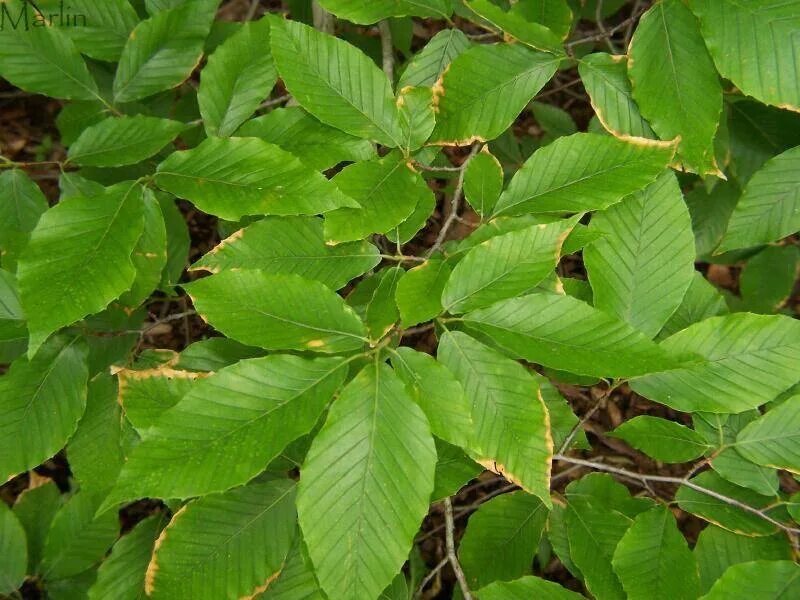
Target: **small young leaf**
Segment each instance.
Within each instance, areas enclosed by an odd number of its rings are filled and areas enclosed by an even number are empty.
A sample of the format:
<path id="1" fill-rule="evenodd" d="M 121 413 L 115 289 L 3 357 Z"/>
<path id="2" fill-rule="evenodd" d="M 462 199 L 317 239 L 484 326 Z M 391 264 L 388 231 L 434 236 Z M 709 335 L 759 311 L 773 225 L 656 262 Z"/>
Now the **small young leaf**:
<path id="1" fill-rule="evenodd" d="M 546 26 L 540 23 L 529 21 L 516 11 L 505 11 L 488 0 L 466 0 L 465 5 L 480 17 L 500 29 L 509 36 L 533 48 L 557 55 L 563 54 L 561 38 Z"/>
<path id="2" fill-rule="evenodd" d="M 435 126 L 434 92 L 428 87 L 405 87 L 400 90 L 397 97 L 397 104 L 403 137 L 401 147 L 409 153 L 420 148 L 430 136 Z"/>
<path id="3" fill-rule="evenodd" d="M 657 339 L 667 337 L 691 325 L 712 317 L 721 315 L 728 312 L 725 299 L 715 286 L 711 283 L 699 272 L 695 271 L 690 285 L 685 294 L 681 303 L 663 327 Z"/>
<path id="4" fill-rule="evenodd" d="M 439 258 L 432 258 L 407 271 L 398 283 L 396 294 L 396 300 L 400 313 L 402 327 L 409 327 L 434 318 L 443 312 L 441 298 L 443 289 L 451 274 L 450 261 Z"/>
<path id="5" fill-rule="evenodd" d="M 494 207 L 502 192 L 504 183 L 504 175 L 502 166 L 495 156 L 488 150 L 488 146 L 486 146 L 468 162 L 464 178 L 464 193 L 465 197 L 474 210 L 482 217 L 490 216 Z"/>
<path id="6" fill-rule="evenodd" d="M 736 437 L 735 448 L 744 457 L 757 464 L 791 471 L 800 474 L 800 396 L 792 396 L 745 427 Z"/>
<path id="7" fill-rule="evenodd" d="M 466 35 L 458 29 L 444 29 L 433 36 L 423 49 L 419 52 L 409 61 L 399 79 L 397 87 L 401 89 L 410 86 L 433 86 L 452 61 L 470 47 L 470 42 Z"/>
<path id="8" fill-rule="evenodd" d="M 659 461 L 670 463 L 680 463 L 689 461 L 702 456 L 709 446 L 701 435 L 688 428 L 675 422 L 660 418 L 642 415 L 625 422 L 607 435 L 624 440 L 634 447 Z"/>
<path id="9" fill-rule="evenodd" d="M 48 203 L 40 189 L 22 170 L 13 169 L 0 174 L 0 229 L 0 256 L 4 267 L 10 268 L 15 264 L 17 256 L 27 243 L 30 232 L 34 229 L 41 215 L 45 213 L 48 208 Z"/>
<path id="10" fill-rule="evenodd" d="M 75 24 L 82 24 L 65 29 L 75 44 L 79 51 L 95 59 L 105 61 L 118 61 L 131 32 L 140 21 L 138 16 L 128 0 L 106 0 L 99 3 L 92 0 L 69 0 L 69 11 L 75 14 Z M 85 24 L 79 19 L 78 15 L 85 16 Z"/>

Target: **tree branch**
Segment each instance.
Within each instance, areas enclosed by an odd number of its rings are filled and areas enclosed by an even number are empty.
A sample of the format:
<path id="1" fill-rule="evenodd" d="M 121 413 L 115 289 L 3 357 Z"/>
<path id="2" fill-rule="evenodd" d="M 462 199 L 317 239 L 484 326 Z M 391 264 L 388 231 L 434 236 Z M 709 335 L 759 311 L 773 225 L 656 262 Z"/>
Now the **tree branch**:
<path id="1" fill-rule="evenodd" d="M 447 555 L 460 587 L 464 600 L 472 600 L 472 596 L 466 581 L 466 579 L 456 554 L 455 549 L 453 507 L 449 496 L 444 501 L 446 532 L 446 543 Z"/>
<path id="2" fill-rule="evenodd" d="M 382 52 L 382 59 L 383 71 L 394 88 L 394 54 L 392 34 L 388 20 L 383 20 L 378 23 Z"/>

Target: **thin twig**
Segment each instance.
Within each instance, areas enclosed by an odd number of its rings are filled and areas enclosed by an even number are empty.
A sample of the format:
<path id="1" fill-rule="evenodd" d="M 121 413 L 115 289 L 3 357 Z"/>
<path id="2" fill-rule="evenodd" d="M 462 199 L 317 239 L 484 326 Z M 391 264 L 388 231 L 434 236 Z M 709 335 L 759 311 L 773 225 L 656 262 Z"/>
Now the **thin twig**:
<path id="1" fill-rule="evenodd" d="M 609 398 L 611 394 L 622 382 L 618 382 L 609 386 L 609 387 L 602 395 L 595 404 L 570 431 L 558 450 L 557 453 L 562 454 L 567 451 L 567 450 L 574 440 L 578 432 L 583 429 L 583 426 L 590 420 L 605 401 Z"/>
<path id="2" fill-rule="evenodd" d="M 265 101 L 259 106 L 259 110 L 282 104 L 286 102 L 291 99 L 291 94 L 286 94 L 277 98 L 271 99 Z"/>
<path id="3" fill-rule="evenodd" d="M 422 598 L 422 596 L 424 589 L 430 582 L 441 570 L 449 561 L 449 556 L 446 556 L 423 578 L 418 587 L 413 598 L 418 599 Z"/>
<path id="4" fill-rule="evenodd" d="M 320 6 L 317 0 L 312 0 L 312 6 L 313 22 L 314 28 L 324 33 L 333 34 L 335 29 L 335 20 L 333 15 Z"/>
<path id="5" fill-rule="evenodd" d="M 415 161 L 413 165 L 415 169 L 419 169 L 424 171 L 437 172 L 460 172 L 462 167 L 444 166 L 433 166 L 425 165 L 421 163 Z"/>
<path id="6" fill-rule="evenodd" d="M 378 28 L 380 36 L 382 52 L 382 60 L 383 70 L 391 84 L 394 85 L 394 55 L 392 34 L 388 20 L 383 20 L 378 23 Z"/>
<path id="7" fill-rule="evenodd" d="M 612 41 L 610 35 L 607 31 L 603 22 L 602 12 L 603 6 L 603 0 L 597 0 L 595 8 L 595 18 L 598 29 L 603 34 L 603 38 L 612 54 L 617 54 L 617 50 Z"/>
<path id="8" fill-rule="evenodd" d="M 434 324 L 430 323 L 425 325 L 414 327 L 409 328 L 402 331 L 402 337 L 406 337 L 423 333 L 430 331 L 434 328 Z"/>
<path id="9" fill-rule="evenodd" d="M 604 32 L 599 32 L 586 37 L 571 41 L 565 44 L 565 48 L 570 48 L 583 43 L 600 40 L 607 36 L 611 36 L 631 23 L 639 18 L 644 10 L 641 10 Z"/>
<path id="10" fill-rule="evenodd" d="M 460 587 L 464 600 L 472 600 L 472 596 L 462 569 L 457 557 L 455 549 L 454 532 L 454 523 L 452 503 L 448 496 L 444 501 L 444 506 L 446 529 L 446 542 L 447 556 Z"/>
<path id="11" fill-rule="evenodd" d="M 678 477 L 644 474 L 635 472 L 598 462 L 557 454 L 553 458 L 557 460 L 618 475 L 643 483 L 658 482 L 675 484 L 683 486 L 755 515 L 779 528 L 789 534 L 796 535 L 800 534 L 800 529 L 791 527 L 775 519 L 762 510 L 749 505 L 710 489 L 699 485 L 685 478 Z"/>
<path id="12" fill-rule="evenodd" d="M 260 0 L 251 0 L 251 4 L 246 15 L 244 21 L 248 21 L 252 20 L 255 16 L 260 4 Z"/>
<path id="13" fill-rule="evenodd" d="M 534 99 L 539 100 L 555 94 L 582 82 L 580 78 L 575 79 L 551 89 L 539 95 Z"/>
<path id="14" fill-rule="evenodd" d="M 626 52 L 630 42 L 633 32 L 635 20 L 633 19 L 629 19 L 625 29 L 624 39 L 623 43 L 623 47 Z M 642 2 L 642 0 L 636 0 L 633 6 L 631 13 L 633 16 L 639 13 Z"/>
<path id="15" fill-rule="evenodd" d="M 449 212 L 440 230 L 435 242 L 425 256 L 429 257 L 439 250 L 441 246 L 444 242 L 451 227 L 458 216 L 458 209 L 464 185 L 464 180 L 467 167 L 472 159 L 481 149 L 481 144 L 474 144 L 470 153 L 460 167 L 460 170 L 453 195 L 451 199 Z"/>

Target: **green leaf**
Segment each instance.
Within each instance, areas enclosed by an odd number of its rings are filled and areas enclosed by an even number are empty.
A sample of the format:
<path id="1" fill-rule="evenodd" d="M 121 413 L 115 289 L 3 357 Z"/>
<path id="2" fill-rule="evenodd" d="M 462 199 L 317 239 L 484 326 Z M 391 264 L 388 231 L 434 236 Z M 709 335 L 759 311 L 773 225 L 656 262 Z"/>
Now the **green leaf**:
<path id="1" fill-rule="evenodd" d="M 374 0 L 366 3 L 361 0 L 321 0 L 319 5 L 341 18 L 348 20 L 354 23 L 367 25 L 389 17 L 414 16 L 438 18 L 449 17 L 452 12 L 450 0 Z"/>
<path id="2" fill-rule="evenodd" d="M 278 480 L 265 483 L 256 483 L 221 494 L 213 494 L 189 503 L 177 512 L 157 540 L 155 550 L 146 571 L 145 588 L 148 598 L 181 598 L 214 599 L 252 597 L 267 587 L 277 577 L 290 550 L 296 530 L 294 501 L 295 484 L 287 480 Z"/>
<path id="3" fill-rule="evenodd" d="M 466 0 L 465 5 L 480 17 L 501 30 L 508 36 L 528 46 L 557 55 L 562 55 L 564 51 L 561 42 L 561 37 L 541 23 L 529 21 L 517 11 L 505 11 L 488 0 Z"/>
<path id="4" fill-rule="evenodd" d="M 216 371 L 224 367 L 229 366 L 243 359 L 260 357 L 268 354 L 263 350 L 250 346 L 245 345 L 228 338 L 217 337 L 196 341 L 181 352 L 176 367 L 200 372 Z"/>
<path id="5" fill-rule="evenodd" d="M 300 523 L 319 582 L 329 596 L 344 600 L 376 597 L 392 580 L 406 560 L 415 533 L 428 509 L 429 498 L 433 489 L 436 454 L 428 424 L 422 411 L 409 396 L 402 383 L 387 365 L 375 362 L 362 370 L 347 386 L 331 409 L 325 424 L 314 440 L 302 468 L 297 503 Z"/>
<path id="6" fill-rule="evenodd" d="M 526 491 L 539 497 L 548 508 L 552 505 L 549 490 L 551 464 L 553 449 L 546 409 L 535 378 L 521 365 L 501 355 L 461 332 L 447 332 L 441 337 L 437 358 L 456 376 L 472 406 L 472 417 L 476 430 L 470 450 L 481 465 L 500 474 Z"/>
<path id="7" fill-rule="evenodd" d="M 553 75 L 559 61 L 551 55 L 526 48 L 522 45 L 494 44 L 473 46 L 455 58 L 434 87 L 437 122 L 430 143 L 442 145 L 467 145 L 475 141 L 485 141 L 495 139 L 508 128 L 529 102 Z"/>
<path id="8" fill-rule="evenodd" d="M 631 41 L 629 51 L 628 70 L 633 86 L 633 96 L 654 131 L 663 139 L 679 138 L 678 157 L 684 169 L 701 174 L 720 174 L 715 160 L 713 144 L 722 109 L 722 90 L 716 70 L 700 33 L 700 28 L 696 18 L 681 0 L 663 0 L 655 5 L 642 16 Z"/>
<path id="9" fill-rule="evenodd" d="M 293 545 L 277 580 L 273 583 L 263 592 L 255 597 L 261 600 L 326 600 L 316 579 L 300 534 L 298 531 Z"/>
<path id="10" fill-rule="evenodd" d="M 483 472 L 483 468 L 468 457 L 462 449 L 439 439 L 435 437 L 437 455 L 437 459 L 434 490 L 431 496 L 431 501 L 434 502 L 456 494 L 466 484 Z"/>
<path id="11" fill-rule="evenodd" d="M 586 268 L 593 292 L 593 303 L 595 307 L 614 315 L 650 337 L 654 337 L 662 328 L 681 303 L 693 277 L 695 250 L 690 217 L 675 176 L 670 172 L 665 172 L 653 184 L 592 217 L 590 229 L 602 233 L 603 237 L 586 247 L 583 254 Z"/>
<path id="12" fill-rule="evenodd" d="M 98 88 L 76 46 L 61 27 L 35 27 L 29 30 L 6 27 L 0 33 L 0 75 L 13 85 L 32 93 L 45 94 L 52 97 L 76 100 L 93 100 L 99 98 Z M 6 9 L 15 17 L 19 17 L 21 11 L 26 11 L 27 18 L 33 20 L 35 11 L 25 2 L 18 0 L 13 3 L 3 3 L 3 16 L 6 17 Z"/>
<path id="13" fill-rule="evenodd" d="M 764 536 L 771 535 L 777 531 L 777 527 L 758 516 L 709 495 L 682 485 L 674 497 L 680 508 L 705 520 L 741 535 Z M 728 483 L 713 471 L 706 471 L 690 480 L 694 484 L 760 510 L 774 503 L 775 497 L 764 496 L 751 490 Z"/>
<path id="14" fill-rule="evenodd" d="M 27 541 L 27 574 L 37 574 L 47 534 L 54 516 L 61 505 L 62 497 L 55 483 L 51 480 L 46 480 L 37 487 L 29 487 L 18 496 L 13 507 L 13 511 L 23 527 Z"/>
<path id="15" fill-rule="evenodd" d="M 706 595 L 701 600 L 746 600 L 754 598 L 769 598 L 773 600 L 790 600 L 800 594 L 800 566 L 791 560 L 777 561 L 756 560 L 752 562 L 740 563 L 729 568 Z"/>
<path id="16" fill-rule="evenodd" d="M 557 221 L 550 224 L 539 224 L 488 239 L 470 250 L 455 267 L 442 293 L 442 304 L 449 313 L 462 313 L 493 304 L 499 300 L 511 298 L 532 289 L 553 271 L 560 257 L 562 244 L 575 225 L 575 219 Z"/>
<path id="17" fill-rule="evenodd" d="M 93 0 L 70 0 L 68 10 L 75 15 L 75 23 L 81 25 L 65 28 L 67 32 L 80 52 L 97 60 L 114 62 L 119 60 L 126 42 L 131 32 L 139 22 L 139 18 L 136 12 L 127 0 L 110 0 L 98 3 Z M 77 15 L 85 16 L 85 24 Z"/>
<path id="18" fill-rule="evenodd" d="M 629 600 L 650 599 L 676 600 L 681 599 L 693 600 L 697 598 L 699 590 L 699 581 L 696 561 L 677 525 L 674 517 L 667 507 L 658 507 L 637 516 L 618 544 L 614 553 L 612 563 Z"/>
<path id="19" fill-rule="evenodd" d="M 728 312 L 724 297 L 700 272 L 694 272 L 691 283 L 685 294 L 681 303 L 665 324 L 660 333 L 658 338 L 667 337 L 691 325 L 712 317 L 724 314 Z"/>
<path id="20" fill-rule="evenodd" d="M 663 349 L 623 322 L 572 297 L 546 293 L 539 293 L 501 301 L 489 307 L 470 312 L 462 318 L 470 328 L 490 337 L 495 345 L 518 358 L 578 374 L 602 377 L 630 377 L 662 370 L 665 365 L 678 364 L 675 359 Z"/>
<path id="21" fill-rule="evenodd" d="M 77 338 L 69 339 L 55 336 L 32 360 L 23 357 L 16 360 L 5 375 L 0 376 L 0 470 L 0 479 L 7 481 L 11 477 L 37 466 L 58 452 L 72 435 L 85 408 L 87 384 L 86 348 Z"/>
<path id="22" fill-rule="evenodd" d="M 47 581 L 64 579 L 80 574 L 101 561 L 118 536 L 120 526 L 117 511 L 108 511 L 95 515 L 100 499 L 97 495 L 86 492 L 78 492 L 65 503 L 54 517 L 44 546 L 41 570 L 42 577 Z"/>
<path id="23" fill-rule="evenodd" d="M 209 377 L 198 380 L 174 407 L 162 413 L 149 429 L 142 431 L 142 440 L 128 456 L 114 490 L 106 501 L 106 506 L 142 497 L 181 498 L 223 491 L 245 483 L 262 471 L 289 443 L 310 431 L 344 378 L 341 360 L 333 358 L 307 359 L 289 355 L 273 355 L 268 357 L 243 360 Z"/>
<path id="24" fill-rule="evenodd" d="M 750 312 L 771 314 L 779 310 L 790 297 L 797 277 L 800 264 L 800 252 L 796 246 L 769 246 L 749 260 L 740 274 L 739 287 L 745 308 Z"/>
<path id="25" fill-rule="evenodd" d="M 579 422 L 570 405 L 553 384 L 545 376 L 539 376 L 537 379 L 543 399 L 548 411 L 551 433 L 555 449 L 560 449 L 573 431 L 578 426 Z M 584 432 L 578 427 L 570 446 L 586 449 L 590 446 Z"/>
<path id="26" fill-rule="evenodd" d="M 16 515 L 4 502 L 0 502 L 0 555 L 3 559 L 0 563 L 0 593 L 9 594 L 15 592 L 22 584 L 25 577 L 28 560 L 28 554 L 26 538 L 26 533 Z"/>
<path id="27" fill-rule="evenodd" d="M 578 65 L 578 69 L 582 83 L 590 97 L 592 106 L 600 122 L 607 131 L 618 138 L 639 137 L 652 139 L 657 137 L 649 124 L 642 116 L 638 106 L 633 98 L 631 82 L 628 77 L 628 61 L 625 55 L 612 55 L 605 53 L 596 53 L 582 57 Z"/>
<path id="28" fill-rule="evenodd" d="M 540 600 L 579 600 L 583 596 L 560 586 L 556 583 L 532 576 L 528 576 L 509 582 L 497 581 L 483 588 L 479 592 L 481 600 L 527 600 L 531 598 L 536 598 Z"/>
<path id="29" fill-rule="evenodd" d="M 735 534 L 714 525 L 709 525 L 699 535 L 694 551 L 699 570 L 700 580 L 700 593 L 708 592 L 714 583 L 731 565 L 759 560 L 789 560 L 791 556 L 791 549 L 786 538 L 781 535 L 766 537 L 753 537 Z"/>
<path id="30" fill-rule="evenodd" d="M 108 118 L 83 130 L 83 132 L 69 149 L 68 162 L 83 166 L 112 167 L 135 164 L 155 155 L 185 129 L 185 125 L 179 122 L 166 119 L 137 115 Z"/>
<path id="31" fill-rule="evenodd" d="M 409 327 L 434 318 L 443 312 L 441 300 L 442 293 L 451 273 L 450 261 L 439 258 L 431 258 L 406 272 L 398 283 L 396 294 L 396 300 L 400 313 L 402 327 Z"/>
<path id="32" fill-rule="evenodd" d="M 305 279 L 296 275 L 274 275 L 258 270 L 226 271 L 184 286 L 188 290 L 198 312 L 217 329 L 240 342 L 269 349 L 290 349 L 329 353 L 345 352 L 360 349 L 365 341 L 366 330 L 362 322 L 340 297 L 322 283 Z"/>
<path id="33" fill-rule="evenodd" d="M 795 111 L 800 111 L 800 75 L 797 68 L 797 55 L 800 45 L 795 36 L 800 24 L 800 2 L 793 0 L 785 2 L 766 1 L 742 2 L 731 0 L 716 2 L 705 0 L 692 0 L 690 6 L 700 21 L 705 42 L 721 75 L 730 81 L 745 94 L 768 104 Z M 757 38 L 758 44 L 752 44 Z"/>
<path id="34" fill-rule="evenodd" d="M 22 170 L 14 169 L 0 174 L 0 258 L 4 267 L 10 267 L 15 264 L 17 256 L 27 243 L 30 232 L 34 229 L 40 217 L 48 209 L 48 203 L 40 189 Z"/>
<path id="35" fill-rule="evenodd" d="M 504 184 L 504 175 L 502 166 L 496 157 L 489 150 L 487 145 L 468 162 L 464 177 L 464 196 L 474 210 L 482 217 L 490 216 L 494 207 L 502 192 Z"/>
<path id="36" fill-rule="evenodd" d="M 745 458 L 760 465 L 787 470 L 796 473 L 800 473 L 800 396 L 793 396 L 771 409 L 764 415 L 748 424 L 736 437 L 735 448 Z"/>
<path id="37" fill-rule="evenodd" d="M 372 295 L 364 309 L 363 318 L 369 332 L 370 340 L 377 341 L 389 332 L 399 318 L 399 312 L 394 298 L 398 281 L 404 273 L 402 267 L 397 266 L 382 270 L 376 276 L 379 280 Z"/>
<path id="38" fill-rule="evenodd" d="M 30 242 L 20 256 L 18 274 L 21 302 L 26 315 L 31 336 L 28 353 L 31 357 L 53 332 L 86 316 L 100 311 L 130 288 L 137 274 L 131 256 L 143 228 L 142 188 L 137 184 L 123 183 L 107 189 L 98 197 L 76 197 L 58 204 L 43 215 L 31 235 Z"/>
<path id="39" fill-rule="evenodd" d="M 724 237 L 716 253 L 758 245 L 775 241 L 793 233 L 800 229 L 800 170 L 800 146 L 789 150 L 769 160 L 749 181 L 731 217 Z"/>
<path id="40" fill-rule="evenodd" d="M 710 318 L 690 326 L 664 340 L 660 345 L 666 351 L 691 353 L 698 358 L 680 368 L 669 370 L 663 369 L 631 382 L 631 386 L 637 393 L 678 410 L 689 412 L 701 411 L 727 413 L 743 412 L 766 403 L 797 381 L 796 362 L 800 357 L 800 323 L 786 317 L 739 313 Z"/>
<path id="41" fill-rule="evenodd" d="M 760 466 L 746 459 L 733 446 L 724 449 L 714 456 L 710 464 L 711 468 L 728 481 L 739 486 L 748 488 L 763 495 L 774 495 L 778 492 L 779 484 L 778 472 L 774 469 Z"/>
<path id="42" fill-rule="evenodd" d="M 471 516 L 459 548 L 459 559 L 471 589 L 479 588 L 497 580 L 509 581 L 530 573 L 533 560 L 547 519 L 548 511 L 539 499 L 522 491 L 501 495 L 486 502 Z"/>
<path id="43" fill-rule="evenodd" d="M 420 148 L 430 136 L 435 126 L 434 92 L 428 87 L 406 87 L 399 90 L 396 102 L 399 114 L 403 136 L 401 145 L 404 151 L 411 152 Z"/>
<path id="44" fill-rule="evenodd" d="M 121 55 L 113 85 L 114 100 L 118 103 L 137 100 L 180 85 L 193 71 L 202 57 L 204 41 L 209 32 L 219 0 L 201 0 L 196 2 L 187 3 L 159 12 L 152 17 L 139 23 L 131 33 Z"/>
<path id="45" fill-rule="evenodd" d="M 257 268 L 266 270 L 272 274 L 296 274 L 308 279 L 317 280 L 334 289 L 342 288 L 350 281 L 375 267 L 380 261 L 378 248 L 366 241 L 362 241 L 340 244 L 333 246 L 324 244 L 323 221 L 315 217 L 266 217 L 231 235 L 193 265 L 190 270 L 204 269 L 213 272 L 224 270 Z"/>
<path id="46" fill-rule="evenodd" d="M 159 165 L 155 178 L 156 184 L 161 188 L 179 197 L 190 200 L 202 210 L 233 222 L 246 215 L 266 214 L 289 215 L 322 213 L 346 206 L 353 207 L 358 205 L 321 174 L 304 165 L 301 161 L 279 147 L 256 138 L 209 138 L 193 149 L 174 153 Z"/>
<path id="47" fill-rule="evenodd" d="M 563 39 L 566 38 L 573 24 L 573 14 L 566 0 L 524 0 L 526 1 L 512 4 L 510 12 L 520 14 L 524 18 L 535 23 L 540 23 L 546 26 Z"/>
<path id="48" fill-rule="evenodd" d="M 606 435 L 624 440 L 635 448 L 660 461 L 670 463 L 683 463 L 702 456 L 709 447 L 702 436 L 691 429 L 673 421 L 645 415 L 641 415 L 625 422 Z"/>
<path id="49" fill-rule="evenodd" d="M 138 371 L 124 369 L 117 371 L 119 389 L 118 400 L 127 418 L 139 432 L 152 426 L 163 412 L 175 405 L 191 388 L 195 380 L 202 376 L 201 374 L 178 370 L 165 366 Z"/>
<path id="50" fill-rule="evenodd" d="M 88 600 L 103 600 L 107 598 L 115 598 L 115 600 L 139 600 L 144 597 L 145 572 L 150 560 L 154 544 L 160 532 L 164 519 L 161 515 L 154 515 L 138 523 L 132 531 L 124 536 L 115 544 L 109 557 L 103 562 L 98 570 L 97 580 L 88 591 Z"/>
<path id="51" fill-rule="evenodd" d="M 534 153 L 514 176 L 496 205 L 494 215 L 514 216 L 530 213 L 550 213 L 579 212 L 602 209 L 618 202 L 628 195 L 651 184 L 668 164 L 674 154 L 674 146 L 670 143 L 642 140 L 626 142 L 610 136 L 582 133 L 560 138 Z"/>
<path id="52" fill-rule="evenodd" d="M 359 203 L 363 208 L 343 208 L 325 215 L 325 234 L 329 244 L 363 239 L 373 233 L 386 233 L 411 216 L 418 204 L 432 198 L 432 193 L 421 176 L 410 169 L 398 154 L 394 153 L 379 160 L 355 163 L 345 168 L 332 180 L 342 192 Z"/>
<path id="53" fill-rule="evenodd" d="M 116 480 L 124 461 L 122 446 L 122 412 L 117 400 L 117 386 L 115 380 L 108 373 L 101 373 L 89 383 L 85 411 L 74 434 L 67 445 L 67 454 L 71 473 L 80 484 L 81 491 L 89 491 L 103 492 L 109 490 Z"/>
<path id="54" fill-rule="evenodd" d="M 451 444 L 465 448 L 469 448 L 475 428 L 472 418 L 472 404 L 465 394 L 459 382 L 446 367 L 429 355 L 406 347 L 400 347 L 393 353 L 392 364 L 398 376 L 403 380 L 410 395 L 422 409 L 428 420 L 433 434 Z"/>
<path id="55" fill-rule="evenodd" d="M 272 52 L 279 72 L 288 90 L 301 106 L 321 121 L 357 137 L 373 140 L 386 146 L 397 147 L 402 144 L 402 130 L 390 83 L 382 71 L 361 51 L 344 41 L 317 31 L 303 24 L 274 17 L 270 19 Z"/>
<path id="56" fill-rule="evenodd" d="M 710 192 L 706 186 L 698 186 L 686 193 L 685 200 L 690 212 L 695 239 L 696 253 L 701 260 L 712 253 L 719 244 L 725 232 L 727 224 L 741 195 L 741 190 L 735 181 L 719 182 Z"/>
<path id="57" fill-rule="evenodd" d="M 246 122 L 236 132 L 236 136 L 257 137 L 274 144 L 294 155 L 311 168 L 322 171 L 333 167 L 342 162 L 353 162 L 372 159 L 375 155 L 374 147 L 369 141 L 357 138 L 320 122 L 298 106 L 275 109 L 264 115 Z"/>
<path id="58" fill-rule="evenodd" d="M 210 136 L 217 135 L 223 137 L 233 134 L 242 123 L 253 114 L 260 104 L 269 94 L 277 78 L 277 74 L 271 52 L 269 38 L 270 31 L 269 22 L 265 19 L 255 22 L 246 22 L 240 30 L 229 38 L 209 57 L 207 66 L 203 69 L 198 94 L 198 101 L 206 133 Z"/>
<path id="59" fill-rule="evenodd" d="M 471 43 L 465 34 L 458 29 L 447 28 L 435 34 L 428 42 L 422 50 L 415 54 L 407 64 L 397 83 L 398 90 L 410 86 L 433 86 L 452 61 L 470 47 Z"/>

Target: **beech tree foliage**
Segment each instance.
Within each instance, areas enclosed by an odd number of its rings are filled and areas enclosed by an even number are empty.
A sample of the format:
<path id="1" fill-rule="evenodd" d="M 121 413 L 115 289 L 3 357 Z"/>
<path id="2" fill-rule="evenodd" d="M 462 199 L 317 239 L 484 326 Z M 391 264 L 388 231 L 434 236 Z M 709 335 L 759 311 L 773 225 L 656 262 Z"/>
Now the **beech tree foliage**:
<path id="1" fill-rule="evenodd" d="M 240 23 L 218 19 L 219 0 L 70 1 L 87 22 L 54 22 L 58 2 L 2 2 L 0 77 L 21 90 L 61 100 L 59 197 L 49 201 L 30 174 L 31 164 L 0 155 L 0 479 L 11 490 L 0 504 L 0 596 L 33 584 L 50 598 L 216 600 L 231 598 L 363 600 L 447 597 L 487 600 L 558 598 L 706 600 L 799 598 L 800 486 L 800 321 L 791 300 L 800 258 L 800 0 L 657 0 L 653 2 L 526 0 L 293 0 Z M 178 352 L 143 345 L 150 327 L 197 314 L 210 332 Z M 215 217 L 222 241 L 188 263 L 191 241 L 181 207 Z M 582 127 L 548 96 L 581 84 L 593 114 Z M 602 432 L 589 419 L 624 395 L 647 408 Z M 478 477 L 495 485 L 465 523 L 452 498 Z M 40 467 L 56 455 L 69 466 L 69 481 L 53 482 Z M 420 553 L 422 540 L 444 530 L 439 564 Z M 147 307 L 162 299 L 182 299 L 184 313 L 155 315 Z M 737 289 L 723 288 L 710 274 L 722 265 L 739 274 Z M 568 389 L 590 402 L 575 405 Z M 412 37 L 423 24 L 431 35 Z"/>

